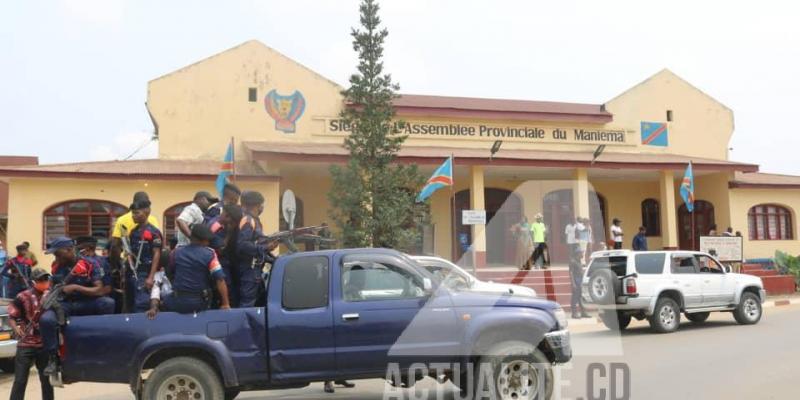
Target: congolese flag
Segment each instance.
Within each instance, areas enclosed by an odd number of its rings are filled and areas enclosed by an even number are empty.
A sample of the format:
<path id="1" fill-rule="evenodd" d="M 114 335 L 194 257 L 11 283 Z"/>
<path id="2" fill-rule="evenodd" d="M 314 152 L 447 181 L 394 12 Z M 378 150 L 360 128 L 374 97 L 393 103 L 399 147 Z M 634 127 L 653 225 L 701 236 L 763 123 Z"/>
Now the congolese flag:
<path id="1" fill-rule="evenodd" d="M 680 193 L 686 205 L 688 212 L 692 212 L 695 198 L 694 193 L 693 173 L 691 161 L 687 168 L 684 176 L 680 186 Z"/>
<path id="2" fill-rule="evenodd" d="M 233 143 L 231 142 L 228 147 L 223 161 L 220 168 L 220 171 L 216 180 L 216 188 L 221 198 L 225 184 L 229 182 L 229 177 L 233 174 L 234 162 L 234 156 Z"/>
<path id="3" fill-rule="evenodd" d="M 444 187 L 453 185 L 453 159 L 451 155 L 440 167 L 439 166 L 417 196 L 416 202 L 422 202 L 433 194 L 437 190 Z"/>

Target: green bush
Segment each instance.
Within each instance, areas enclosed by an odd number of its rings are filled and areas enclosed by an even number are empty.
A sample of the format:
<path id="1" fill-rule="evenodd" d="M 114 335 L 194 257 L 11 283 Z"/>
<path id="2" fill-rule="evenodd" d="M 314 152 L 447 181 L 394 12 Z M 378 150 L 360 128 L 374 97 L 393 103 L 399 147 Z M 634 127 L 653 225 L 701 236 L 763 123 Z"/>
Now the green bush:
<path id="1" fill-rule="evenodd" d="M 800 257 L 796 256 L 793 256 L 781 251 L 776 251 L 774 259 L 777 268 L 780 273 L 789 274 L 793 275 L 797 284 L 800 285 Z"/>

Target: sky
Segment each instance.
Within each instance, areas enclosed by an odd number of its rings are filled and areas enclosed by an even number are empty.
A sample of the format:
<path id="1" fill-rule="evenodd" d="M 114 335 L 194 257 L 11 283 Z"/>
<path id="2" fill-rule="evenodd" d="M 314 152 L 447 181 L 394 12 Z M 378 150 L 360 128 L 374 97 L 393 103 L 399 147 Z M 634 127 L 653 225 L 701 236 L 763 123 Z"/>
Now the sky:
<path id="1" fill-rule="evenodd" d="M 789 1 L 639 1 L 383 0 L 380 13 L 388 34 L 384 64 L 405 93 L 596 103 L 605 102 L 666 67 L 734 110 L 735 126 L 730 155 L 733 160 L 760 164 L 762 172 L 800 174 L 796 153 L 800 141 L 793 119 L 800 102 L 800 24 L 796 23 L 800 4 Z M 358 0 L 240 0 L 210 1 L 37 0 L 0 3 L 0 155 L 39 155 L 41 163 L 123 159 L 144 145 L 134 158 L 157 157 L 157 142 L 149 142 L 153 129 L 145 108 L 147 81 L 254 38 L 344 86 L 357 61 L 351 45 L 350 28 L 358 23 Z"/>

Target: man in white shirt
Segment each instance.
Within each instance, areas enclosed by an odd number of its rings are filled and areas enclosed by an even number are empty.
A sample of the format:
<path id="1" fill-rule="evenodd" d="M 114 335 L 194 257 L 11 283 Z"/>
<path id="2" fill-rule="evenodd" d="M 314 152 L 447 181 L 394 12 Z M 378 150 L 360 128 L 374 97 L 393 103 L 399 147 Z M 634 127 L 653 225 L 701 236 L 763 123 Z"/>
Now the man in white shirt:
<path id="1" fill-rule="evenodd" d="M 622 249 L 623 237 L 623 231 L 620 225 L 622 221 L 617 218 L 613 218 L 612 225 L 610 229 L 611 236 L 614 242 L 614 249 Z"/>
<path id="2" fill-rule="evenodd" d="M 577 252 L 578 242 L 576 236 L 576 227 L 577 223 L 576 220 L 572 220 L 566 225 L 565 230 L 565 239 L 568 249 L 571 258 L 572 253 Z"/>
<path id="3" fill-rule="evenodd" d="M 192 204 L 185 207 L 176 220 L 176 225 L 178 229 L 176 233 L 177 243 L 178 246 L 187 245 L 190 243 L 191 230 L 193 226 L 204 223 L 204 214 L 211 204 L 218 202 L 218 199 L 214 197 L 207 191 L 200 191 L 195 194 Z"/>

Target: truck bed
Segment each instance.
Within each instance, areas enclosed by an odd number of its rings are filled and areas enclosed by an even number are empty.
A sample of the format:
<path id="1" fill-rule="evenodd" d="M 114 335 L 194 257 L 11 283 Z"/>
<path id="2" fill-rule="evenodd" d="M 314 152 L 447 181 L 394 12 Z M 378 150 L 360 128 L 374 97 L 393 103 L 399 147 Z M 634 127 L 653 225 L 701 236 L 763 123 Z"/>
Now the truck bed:
<path id="1" fill-rule="evenodd" d="M 89 381 L 115 383 L 135 383 L 140 367 L 182 349 L 174 343 L 184 343 L 189 347 L 198 348 L 200 358 L 212 358 L 222 367 L 222 374 L 226 386 L 238 386 L 258 381 L 262 383 L 269 377 L 267 362 L 265 328 L 266 317 L 263 308 L 246 308 L 248 309 L 211 310 L 195 314 L 159 313 L 154 320 L 148 320 L 145 314 L 129 314 L 71 317 L 65 330 L 65 356 L 63 360 L 63 382 Z M 70 357 L 70 354 L 80 354 L 80 357 Z"/>

